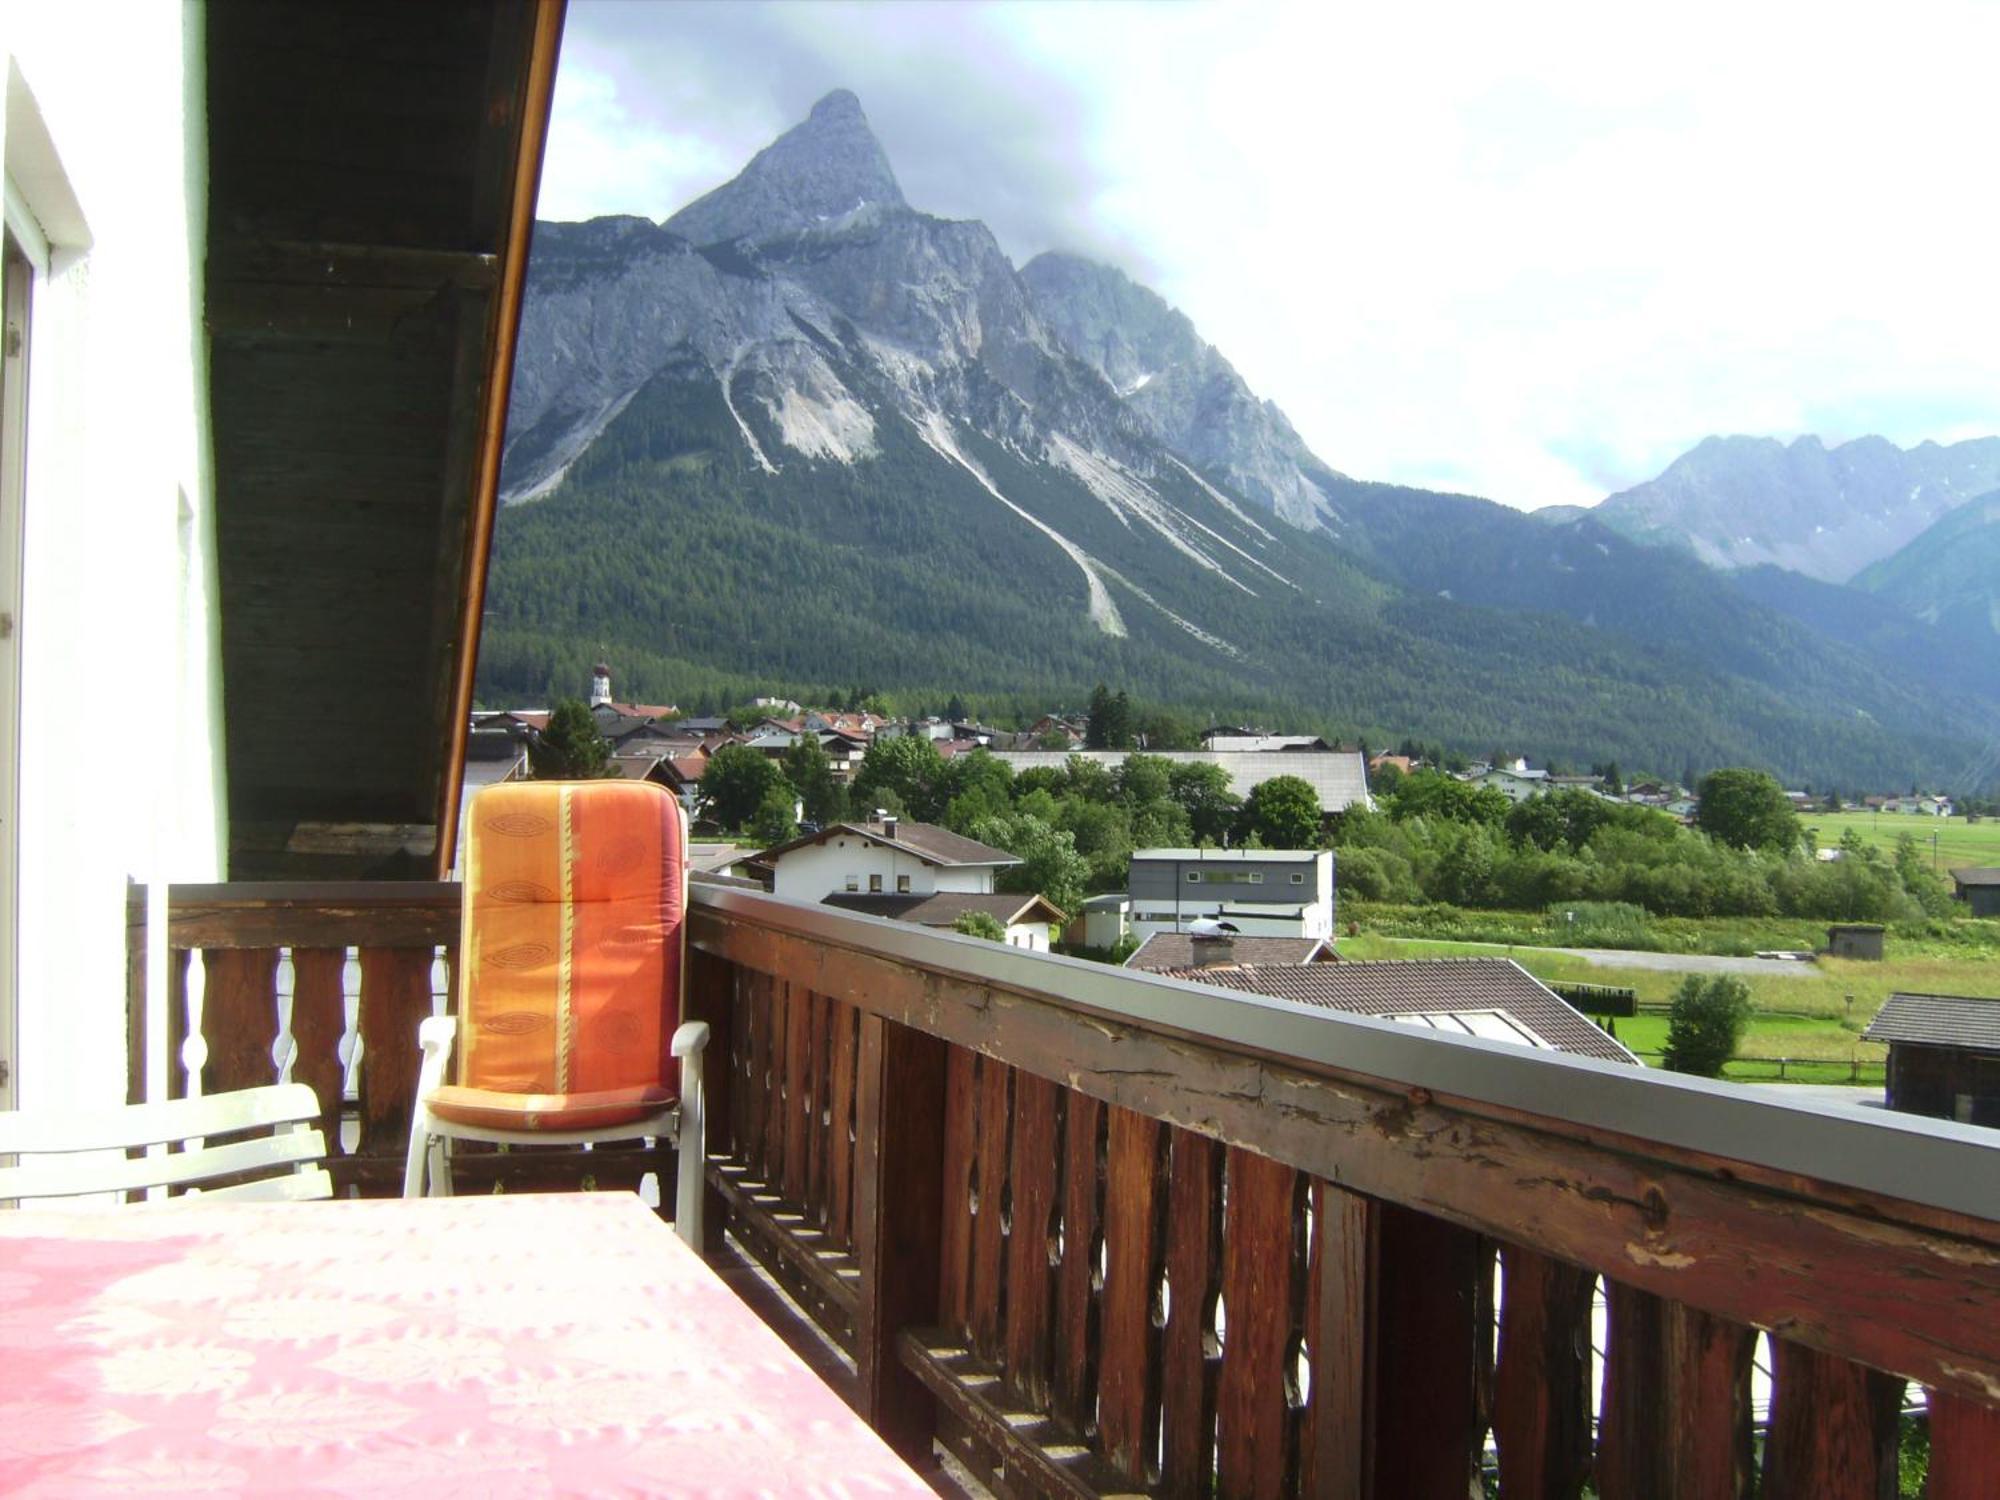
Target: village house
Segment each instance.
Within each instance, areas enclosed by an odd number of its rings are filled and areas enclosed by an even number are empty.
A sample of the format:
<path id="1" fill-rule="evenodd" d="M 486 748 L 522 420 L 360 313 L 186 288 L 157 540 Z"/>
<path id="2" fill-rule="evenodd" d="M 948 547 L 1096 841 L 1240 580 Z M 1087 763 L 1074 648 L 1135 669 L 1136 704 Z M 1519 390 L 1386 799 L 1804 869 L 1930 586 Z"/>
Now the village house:
<path id="1" fill-rule="evenodd" d="M 868 820 L 841 822 L 760 852 L 745 863 L 752 874 L 765 879 L 773 894 L 790 899 L 818 902 L 835 893 L 931 896 L 942 892 L 992 894 L 998 870 L 1021 863 L 1016 856 L 933 825 L 887 815 Z"/>
<path id="2" fill-rule="evenodd" d="M 1330 939 L 1335 919 L 1335 857 L 1331 850 L 1229 850 L 1209 848 L 1152 848 L 1135 850 L 1130 859 L 1131 931 L 1143 940 L 1161 932 L 1184 932 L 1199 919 L 1232 923 L 1245 936 Z"/>
<path id="3" fill-rule="evenodd" d="M 1009 945 L 1047 952 L 1052 925 L 1059 926 L 1067 916 L 1038 895 L 996 892 L 997 871 L 1020 863 L 1018 857 L 936 826 L 889 815 L 870 820 L 838 823 L 761 852 L 744 862 L 744 869 L 776 895 L 946 929 L 969 911 L 985 912 L 1001 924 Z"/>

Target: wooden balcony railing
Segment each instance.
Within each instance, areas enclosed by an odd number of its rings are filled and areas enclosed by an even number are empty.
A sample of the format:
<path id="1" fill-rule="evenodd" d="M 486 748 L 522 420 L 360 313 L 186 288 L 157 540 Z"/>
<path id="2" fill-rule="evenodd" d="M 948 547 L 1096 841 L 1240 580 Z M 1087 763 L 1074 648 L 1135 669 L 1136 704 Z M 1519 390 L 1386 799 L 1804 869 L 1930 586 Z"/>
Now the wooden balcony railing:
<path id="1" fill-rule="evenodd" d="M 1004 1494 L 1463 1497 L 1482 1481 L 1503 1496 L 1893 1496 L 1906 1386 L 1927 1390 L 1930 1500 L 1994 1495 L 2000 1471 L 2000 1159 L 1988 1131 L 1885 1114 L 1876 1119 L 1713 1084 L 1329 1014 L 726 889 L 696 887 L 690 1009 L 711 1023 L 710 1176 L 731 1229 L 857 1364 L 857 1404 L 880 1432 L 915 1457 L 938 1439 Z M 267 916 L 254 888 L 174 894 L 173 942 L 219 967 L 223 1007 L 200 1025 L 220 1082 L 268 1078 L 279 998 L 260 953 L 291 946 L 291 1035 L 304 1011 L 333 1011 L 322 951 L 359 951 L 356 1189 L 385 1187 L 369 1155 L 399 1154 L 408 1111 L 420 963 L 450 956 L 449 887 L 377 888 L 381 897 Z M 1752 1423 L 1751 1364 L 1760 1329 L 1771 1337 L 1770 1422 Z M 324 1018 L 307 1022 L 297 1058 L 330 1076 Z M 1594 1358 L 1591 1313 L 1600 1286 L 1609 1314 Z"/>

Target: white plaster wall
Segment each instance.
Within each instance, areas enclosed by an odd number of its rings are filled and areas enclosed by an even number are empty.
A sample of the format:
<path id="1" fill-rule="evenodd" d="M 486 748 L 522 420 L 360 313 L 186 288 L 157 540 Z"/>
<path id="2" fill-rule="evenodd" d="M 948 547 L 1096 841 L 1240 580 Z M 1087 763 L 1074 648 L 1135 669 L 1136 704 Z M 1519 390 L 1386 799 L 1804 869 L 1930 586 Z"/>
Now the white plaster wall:
<path id="1" fill-rule="evenodd" d="M 942 872 L 914 857 L 853 836 L 836 836 L 832 841 L 796 850 L 780 859 L 774 875 L 774 894 L 800 900 L 821 901 L 826 895 L 847 890 L 846 878 L 851 874 L 857 877 L 859 893 L 868 893 L 870 874 L 882 876 L 882 893 L 897 893 L 897 875 L 910 876 L 910 894 L 929 895 L 940 889 L 969 889 L 962 886 L 943 886 L 934 879 Z"/>
<path id="2" fill-rule="evenodd" d="M 1038 952 L 1048 952 L 1050 948 L 1049 925 L 1044 922 L 1010 924 L 1006 929 L 1006 940 L 1009 945 Z"/>
<path id="3" fill-rule="evenodd" d="M 0 11 L 0 44 L 33 94 L 88 232 L 88 247 L 58 242 L 34 307 L 24 532 L 20 836 L 19 1073 L 22 1107 L 119 1102 L 125 1094 L 125 883 L 219 879 L 224 852 L 223 741 L 200 276 L 205 253 L 205 115 L 199 6 L 102 0 L 10 4 Z M 128 727 L 173 747 L 172 764 L 140 758 L 108 726 Z M 164 976 L 162 947 L 151 964 L 156 986 Z"/>

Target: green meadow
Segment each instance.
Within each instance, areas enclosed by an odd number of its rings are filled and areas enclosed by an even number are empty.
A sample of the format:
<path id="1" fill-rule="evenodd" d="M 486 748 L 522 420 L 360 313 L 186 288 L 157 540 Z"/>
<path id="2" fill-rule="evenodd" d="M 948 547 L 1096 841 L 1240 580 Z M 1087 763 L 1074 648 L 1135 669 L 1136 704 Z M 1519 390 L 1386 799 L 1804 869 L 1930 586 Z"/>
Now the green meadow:
<path id="1" fill-rule="evenodd" d="M 1880 1083 L 1887 1049 L 1858 1035 L 1894 990 L 2000 996 L 2000 957 L 1935 956 L 1920 942 L 1898 942 L 1892 935 L 1884 963 L 1823 959 L 1787 976 L 1743 975 L 1757 1012 L 1729 1077 L 1775 1079 L 1780 1075 L 1776 1059 L 1804 1060 L 1809 1066 L 1786 1065 L 1785 1081 L 1850 1082 L 1858 1060 L 1862 1083 Z M 1464 942 L 1400 939 L 1365 931 L 1339 940 L 1339 952 L 1349 959 L 1508 956 L 1542 980 L 1622 986 L 1636 990 L 1642 1014 L 1615 1023 L 1619 1039 L 1639 1054 L 1656 1054 L 1664 1047 L 1667 1025 L 1666 1009 L 1684 974 L 1595 964 L 1559 951 Z"/>
<path id="2" fill-rule="evenodd" d="M 1801 814 L 1801 825 L 1813 833 L 1820 848 L 1837 846 L 1850 829 L 1865 841 L 1892 853 L 1901 834 L 1909 833 L 1926 855 L 1935 853 L 1937 872 L 1946 876 L 1954 867 L 1971 866 L 2000 867 L 2000 819 L 1985 818 L 1973 823 L 1962 817 L 1938 818 L 1908 814 L 1847 812 Z"/>

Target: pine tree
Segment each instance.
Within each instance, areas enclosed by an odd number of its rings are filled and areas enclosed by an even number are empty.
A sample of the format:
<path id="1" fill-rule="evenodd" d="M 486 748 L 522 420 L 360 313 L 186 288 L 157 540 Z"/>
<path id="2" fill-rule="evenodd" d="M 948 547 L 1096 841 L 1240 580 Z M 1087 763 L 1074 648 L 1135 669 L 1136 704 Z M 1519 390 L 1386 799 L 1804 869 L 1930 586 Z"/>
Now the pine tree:
<path id="1" fill-rule="evenodd" d="M 530 744 L 528 752 L 532 777 L 538 780 L 583 780 L 601 778 L 609 773 L 610 750 L 586 704 L 576 699 L 557 700 L 541 733 Z"/>

